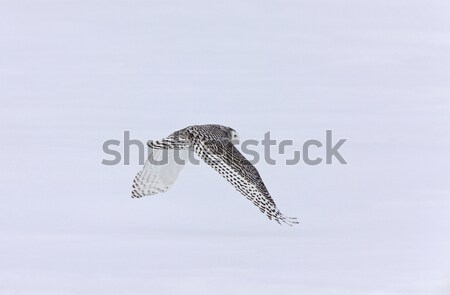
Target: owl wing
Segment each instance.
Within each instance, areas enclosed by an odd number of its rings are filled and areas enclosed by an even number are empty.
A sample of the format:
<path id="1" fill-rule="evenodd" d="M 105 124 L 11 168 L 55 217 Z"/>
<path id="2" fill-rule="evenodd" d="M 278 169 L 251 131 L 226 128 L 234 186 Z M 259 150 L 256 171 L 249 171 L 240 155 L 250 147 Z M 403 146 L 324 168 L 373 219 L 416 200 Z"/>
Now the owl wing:
<path id="1" fill-rule="evenodd" d="M 194 144 L 194 150 L 205 162 L 217 171 L 243 195 L 255 205 L 271 220 L 273 219 L 279 223 L 283 222 L 289 225 L 297 224 L 296 218 L 286 217 L 280 212 L 262 180 L 257 170 L 235 147 L 230 141 L 199 141 Z"/>
<path id="2" fill-rule="evenodd" d="M 145 196 L 164 192 L 168 190 L 175 181 L 186 162 L 188 157 L 190 143 L 187 139 L 173 136 L 172 135 L 159 141 L 149 141 L 147 144 L 149 148 L 149 154 L 148 158 L 140 172 L 135 176 L 133 183 L 132 198 L 139 198 Z"/>

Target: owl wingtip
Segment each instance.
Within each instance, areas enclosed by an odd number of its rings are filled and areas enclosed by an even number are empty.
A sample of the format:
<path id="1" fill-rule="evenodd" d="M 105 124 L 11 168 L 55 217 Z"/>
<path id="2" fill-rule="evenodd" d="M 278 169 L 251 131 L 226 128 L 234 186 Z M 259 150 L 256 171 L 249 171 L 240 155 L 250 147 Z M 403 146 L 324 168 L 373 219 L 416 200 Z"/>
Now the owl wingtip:
<path id="1" fill-rule="evenodd" d="M 292 217 L 282 216 L 282 217 L 278 219 L 284 223 L 282 224 L 288 224 L 286 225 L 292 226 L 296 224 L 299 224 L 299 222 L 296 217 Z M 280 221 L 279 223 L 281 224 Z"/>

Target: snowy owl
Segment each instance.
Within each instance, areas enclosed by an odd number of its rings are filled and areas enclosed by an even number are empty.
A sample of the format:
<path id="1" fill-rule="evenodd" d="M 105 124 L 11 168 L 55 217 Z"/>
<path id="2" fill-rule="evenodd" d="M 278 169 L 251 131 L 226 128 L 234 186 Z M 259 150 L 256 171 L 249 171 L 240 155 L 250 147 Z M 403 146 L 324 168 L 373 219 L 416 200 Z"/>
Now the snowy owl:
<path id="1" fill-rule="evenodd" d="M 194 152 L 203 160 L 217 171 L 243 195 L 255 205 L 270 219 L 290 225 L 298 223 L 295 218 L 285 216 L 280 212 L 262 180 L 257 170 L 238 150 L 232 143 L 240 139 L 237 133 L 233 128 L 218 125 L 194 125 L 177 131 L 159 141 L 151 141 L 147 143 L 150 149 L 149 157 L 142 169 L 136 176 L 133 183 L 132 198 L 138 198 L 167 191 L 176 179 L 188 157 L 189 152 Z"/>

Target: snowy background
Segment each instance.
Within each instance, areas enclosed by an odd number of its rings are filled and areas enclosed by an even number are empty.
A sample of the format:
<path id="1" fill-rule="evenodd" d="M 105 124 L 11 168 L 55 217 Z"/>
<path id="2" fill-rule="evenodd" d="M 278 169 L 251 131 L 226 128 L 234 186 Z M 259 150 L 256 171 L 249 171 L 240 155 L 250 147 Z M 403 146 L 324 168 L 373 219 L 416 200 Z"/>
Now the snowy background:
<path id="1" fill-rule="evenodd" d="M 0 294 L 213 294 L 404 295 L 450 294 L 450 7 L 448 1 L 312 1 L 96 1 L 0 0 L 0 164 Z M 272 222 L 207 165 L 186 167 L 169 193 L 137 200 L 130 198 L 131 182 L 139 168 L 136 150 L 131 165 L 103 166 L 102 143 L 109 139 L 123 140 L 123 132 L 128 129 L 134 139 L 158 139 L 191 124 L 217 123 L 234 127 L 243 139 L 261 139 L 268 130 L 274 139 L 293 139 L 298 150 L 306 139 L 325 139 L 325 129 L 333 129 L 335 138 L 349 139 L 340 150 L 349 164 L 274 166 L 261 162 L 256 165 L 281 210 L 288 216 L 298 216 L 300 224 L 292 228 Z"/>

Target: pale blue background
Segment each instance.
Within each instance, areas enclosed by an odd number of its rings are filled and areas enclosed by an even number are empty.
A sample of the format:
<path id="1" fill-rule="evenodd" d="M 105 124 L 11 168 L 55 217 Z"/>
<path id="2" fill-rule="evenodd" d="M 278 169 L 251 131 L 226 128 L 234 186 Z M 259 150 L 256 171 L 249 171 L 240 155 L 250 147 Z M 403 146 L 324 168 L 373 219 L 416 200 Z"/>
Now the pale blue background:
<path id="1" fill-rule="evenodd" d="M 0 294 L 201 294 L 422 295 L 450 294 L 450 55 L 450 6 L 447 1 L 124 1 L 0 1 L 0 135 L 1 139 L 0 232 Z M 275 139 L 292 139 L 300 144 L 307 139 L 324 139 L 326 129 L 333 129 L 336 138 L 349 138 L 341 151 L 350 165 L 293 166 L 258 164 L 258 168 L 280 209 L 287 215 L 300 217 L 300 224 L 294 228 L 282 227 L 266 218 L 207 165 L 187 167 L 169 193 L 139 200 L 130 199 L 131 181 L 140 168 L 135 160 L 131 166 L 101 166 L 103 140 L 122 137 L 124 129 L 140 140 L 160 138 L 191 124 L 217 123 L 234 127 L 242 138 L 260 139 L 269 130 Z"/>

